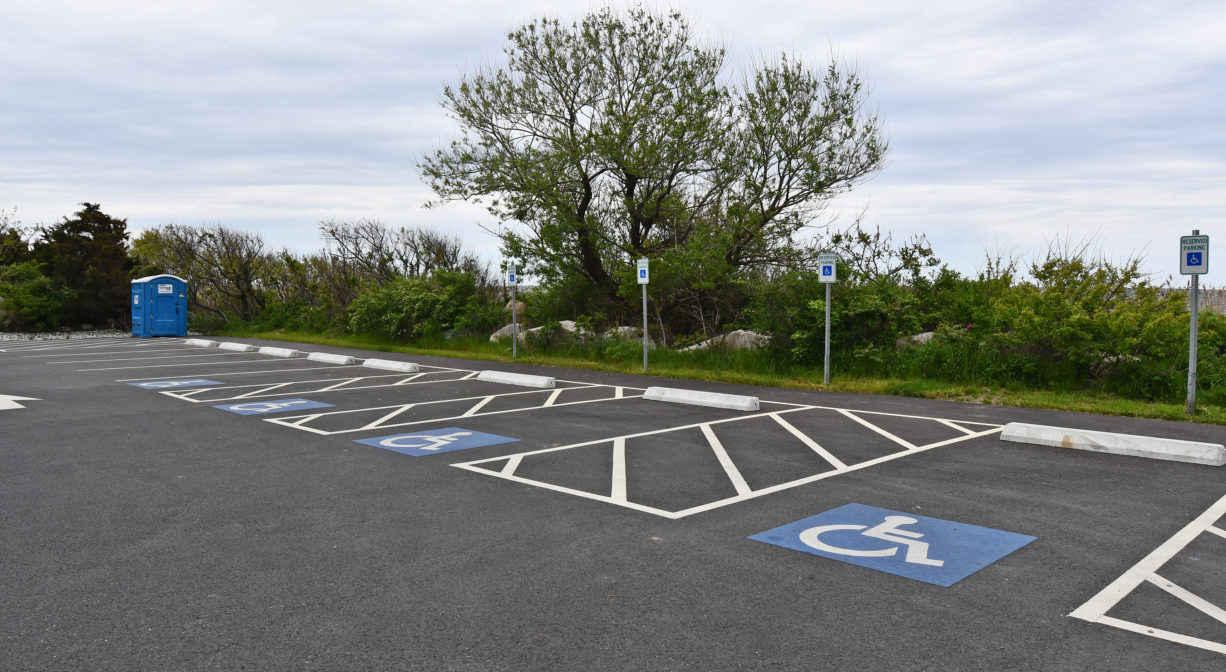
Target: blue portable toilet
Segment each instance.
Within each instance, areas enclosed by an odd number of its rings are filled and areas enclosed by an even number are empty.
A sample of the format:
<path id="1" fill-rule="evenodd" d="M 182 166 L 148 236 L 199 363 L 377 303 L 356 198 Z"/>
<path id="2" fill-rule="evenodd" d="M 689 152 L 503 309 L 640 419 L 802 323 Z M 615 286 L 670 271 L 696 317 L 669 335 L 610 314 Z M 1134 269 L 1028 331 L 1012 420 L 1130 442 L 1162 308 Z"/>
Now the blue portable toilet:
<path id="1" fill-rule="evenodd" d="M 131 285 L 132 335 L 144 338 L 163 336 L 187 336 L 187 281 L 177 276 L 164 274 L 144 277 L 132 281 Z"/>

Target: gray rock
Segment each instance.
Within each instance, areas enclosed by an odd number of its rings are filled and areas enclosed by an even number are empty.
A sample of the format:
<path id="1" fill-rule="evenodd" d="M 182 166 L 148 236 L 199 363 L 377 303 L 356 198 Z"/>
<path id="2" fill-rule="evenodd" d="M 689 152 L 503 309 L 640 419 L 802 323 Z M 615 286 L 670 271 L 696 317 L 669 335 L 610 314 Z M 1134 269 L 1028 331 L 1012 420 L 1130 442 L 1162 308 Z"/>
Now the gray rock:
<path id="1" fill-rule="evenodd" d="M 730 350 L 757 349 L 770 343 L 770 336 L 747 330 L 736 330 L 681 349 L 685 351 L 720 349 Z"/>

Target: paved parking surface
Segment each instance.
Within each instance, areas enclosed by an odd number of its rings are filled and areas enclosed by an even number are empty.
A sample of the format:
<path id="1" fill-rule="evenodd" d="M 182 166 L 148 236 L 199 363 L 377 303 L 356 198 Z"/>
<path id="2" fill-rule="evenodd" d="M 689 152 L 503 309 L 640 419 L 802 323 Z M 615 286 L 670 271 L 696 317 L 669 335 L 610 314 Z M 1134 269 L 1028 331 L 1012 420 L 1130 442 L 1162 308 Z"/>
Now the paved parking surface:
<path id="1" fill-rule="evenodd" d="M 1226 663 L 1226 480 L 1217 468 L 1003 443 L 997 435 L 1011 420 L 1222 443 L 1221 428 L 932 401 L 709 384 L 518 365 L 330 350 L 359 358 L 354 366 L 190 346 L 178 338 L 0 342 L 0 521 L 3 531 L 0 669 L 311 669 L 536 670 L 543 669 L 1220 670 Z M 650 384 L 756 396 L 761 409 L 745 412 L 644 400 Z M 551 376 L 557 386 L 539 390 L 477 379 L 485 369 Z M 396 374 L 359 365 L 368 356 L 416 362 L 420 370 Z"/>

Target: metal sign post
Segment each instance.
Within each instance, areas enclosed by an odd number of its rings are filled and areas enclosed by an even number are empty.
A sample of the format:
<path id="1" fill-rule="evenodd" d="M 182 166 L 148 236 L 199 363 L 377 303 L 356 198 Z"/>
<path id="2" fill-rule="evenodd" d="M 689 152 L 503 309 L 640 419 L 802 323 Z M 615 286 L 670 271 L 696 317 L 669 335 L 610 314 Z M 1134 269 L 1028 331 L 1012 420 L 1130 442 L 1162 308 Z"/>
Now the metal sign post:
<path id="1" fill-rule="evenodd" d="M 1191 236 L 1182 236 L 1180 240 L 1180 272 L 1184 275 L 1191 275 L 1190 307 L 1189 366 L 1187 394 L 1187 415 L 1196 415 L 1196 375 L 1198 352 L 1199 275 L 1207 273 L 1209 253 L 1209 236 L 1199 236 L 1199 230 L 1194 230 Z"/>
<path id="2" fill-rule="evenodd" d="M 825 284 L 825 309 L 824 366 L 824 385 L 829 386 L 830 382 L 830 355 L 831 287 L 837 277 L 837 255 L 830 253 L 823 253 L 818 255 L 819 281 Z"/>
<path id="3" fill-rule="evenodd" d="M 508 267 L 507 282 L 511 285 L 513 293 L 511 305 L 512 319 L 512 349 L 513 359 L 517 358 L 518 327 L 517 322 L 517 286 L 518 280 L 516 263 L 512 262 Z"/>
<path id="4" fill-rule="evenodd" d="M 649 281 L 649 262 L 647 258 L 640 258 L 637 263 L 637 282 L 641 286 L 642 290 L 643 324 L 642 332 L 643 344 L 643 370 L 645 374 L 648 369 L 648 324 L 647 301 L 647 285 Z"/>

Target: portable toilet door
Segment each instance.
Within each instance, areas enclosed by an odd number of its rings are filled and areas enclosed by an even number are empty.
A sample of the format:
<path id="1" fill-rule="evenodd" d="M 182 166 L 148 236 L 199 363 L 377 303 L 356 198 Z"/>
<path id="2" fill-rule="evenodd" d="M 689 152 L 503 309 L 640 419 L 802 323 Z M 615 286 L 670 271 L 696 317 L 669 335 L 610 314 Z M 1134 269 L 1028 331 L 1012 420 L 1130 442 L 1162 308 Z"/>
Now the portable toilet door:
<path id="1" fill-rule="evenodd" d="M 133 333 L 142 337 L 173 336 L 187 336 L 187 312 L 186 281 L 174 275 L 150 276 L 133 281 Z M 140 317 L 141 327 L 137 333 L 137 303 L 143 304 Z M 143 292 L 139 292 L 138 287 L 143 287 Z"/>
<path id="2" fill-rule="evenodd" d="M 145 307 L 145 285 L 140 280 L 134 280 L 131 284 L 131 314 L 132 336 L 137 337 L 148 337 L 146 330 L 146 324 L 144 319 Z"/>

